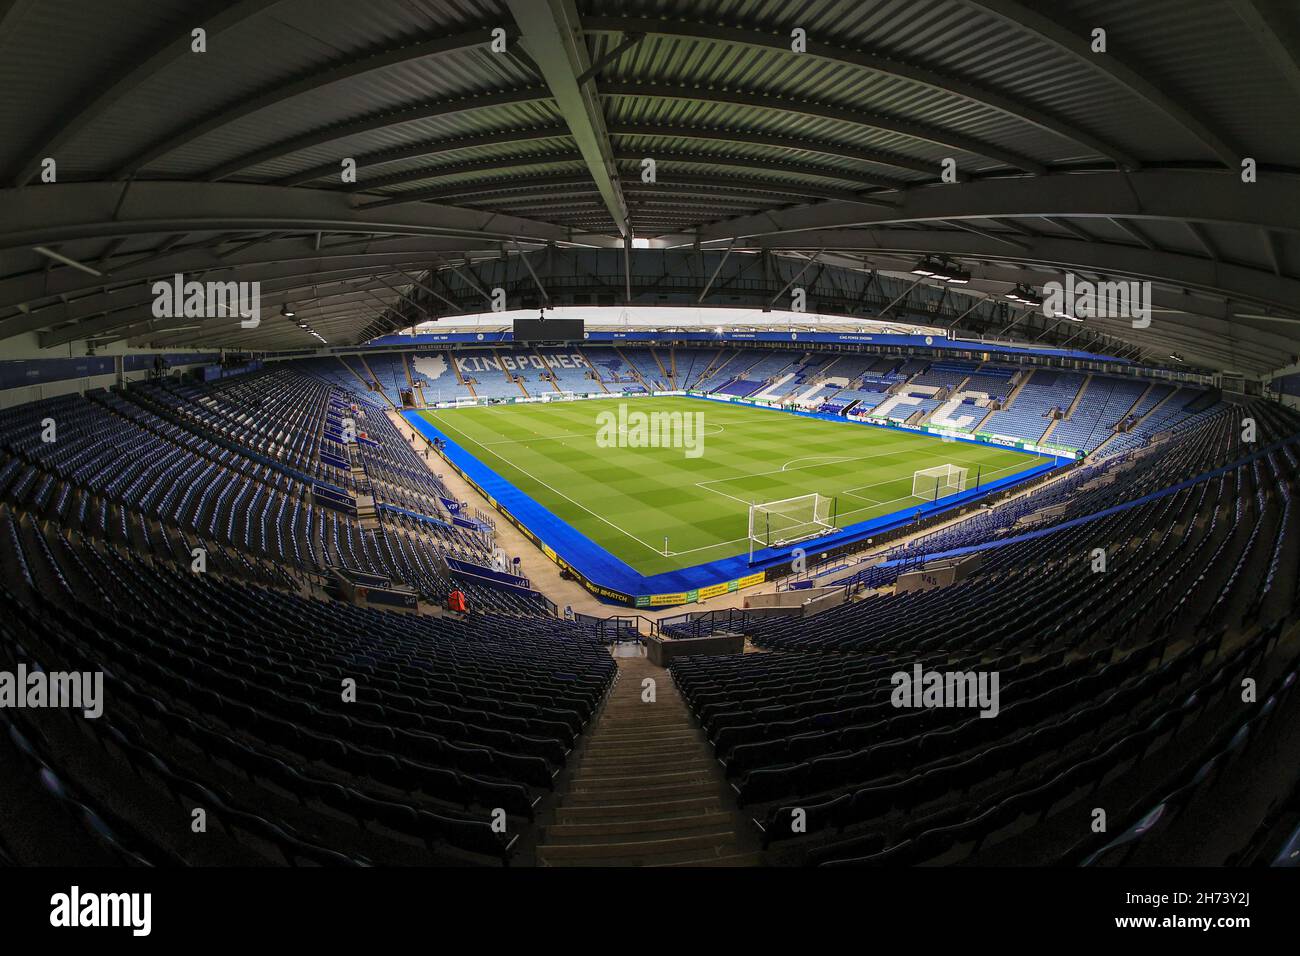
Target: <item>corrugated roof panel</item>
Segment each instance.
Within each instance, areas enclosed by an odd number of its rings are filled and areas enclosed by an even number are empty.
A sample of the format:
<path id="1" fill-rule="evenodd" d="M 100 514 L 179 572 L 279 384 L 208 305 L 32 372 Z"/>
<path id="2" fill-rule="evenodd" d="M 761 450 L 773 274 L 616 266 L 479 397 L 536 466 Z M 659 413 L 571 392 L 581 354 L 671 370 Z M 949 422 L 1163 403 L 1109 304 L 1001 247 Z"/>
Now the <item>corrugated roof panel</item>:
<path id="1" fill-rule="evenodd" d="M 130 64 L 139 51 L 149 48 L 154 37 L 183 29 L 190 0 L 124 0 L 111 4 L 85 4 L 67 0 L 46 0 L 22 5 L 18 15 L 9 18 L 0 37 L 0 149 L 0 172 L 7 172 L 13 164 L 25 160 L 28 152 L 42 146 L 47 135 L 59 131 L 61 121 L 80 111 L 87 98 L 103 89 L 104 80 Z M 94 143 L 74 143 L 56 151 L 60 174 L 65 180 L 86 177 L 98 170 L 101 154 Z"/>
<path id="2" fill-rule="evenodd" d="M 406 121 L 380 129 L 348 135 L 321 145 L 295 150 L 290 154 L 249 168 L 246 174 L 278 178 L 315 166 L 338 163 L 343 156 L 363 156 L 367 153 L 441 139 L 453 140 L 459 137 L 504 129 L 532 127 L 554 123 L 558 118 L 550 101 L 538 100 L 530 103 L 508 106 L 498 106 L 440 117 Z"/>

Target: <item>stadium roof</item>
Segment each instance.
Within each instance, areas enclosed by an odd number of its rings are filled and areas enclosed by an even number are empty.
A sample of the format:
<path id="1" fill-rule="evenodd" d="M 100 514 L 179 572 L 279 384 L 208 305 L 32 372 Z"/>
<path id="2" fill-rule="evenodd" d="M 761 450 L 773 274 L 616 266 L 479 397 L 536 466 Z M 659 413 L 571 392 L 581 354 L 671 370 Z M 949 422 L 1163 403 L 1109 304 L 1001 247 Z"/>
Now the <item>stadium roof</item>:
<path id="1" fill-rule="evenodd" d="M 208 281 L 261 281 L 265 314 L 288 303 L 330 344 L 353 344 L 401 325 L 397 307 L 412 300 L 439 311 L 438 276 L 473 282 L 478 262 L 578 250 L 624 250 L 626 271 L 667 248 L 698 254 L 702 277 L 730 250 L 906 277 L 920 255 L 946 255 L 972 276 L 959 295 L 998 296 L 1020 283 L 1035 287 L 1064 275 L 1152 281 L 1155 316 L 1147 329 L 1122 319 L 1088 319 L 1088 326 L 1161 361 L 1170 355 L 1211 368 L 1263 372 L 1290 363 L 1300 346 L 1300 8 L 1283 0 L 1059 0 L 1051 7 L 1011 0 L 812 0 L 804 4 L 570 0 L 245 0 L 223 3 L 188 0 L 0 0 L 0 341 L 26 334 L 52 350 L 82 343 L 287 349 L 318 344 L 291 320 L 265 320 L 258 326 L 153 317 L 150 282 L 179 272 Z M 1059 321 L 1026 314 L 1016 319 L 1031 337 L 1057 341 Z M 941 182 L 943 160 L 953 159 L 957 182 Z M 342 179 L 346 158 L 357 161 L 356 183 Z M 1245 159 L 1253 160 L 1258 181 L 1242 182 Z M 655 160 L 654 183 L 643 181 L 644 159 Z M 200 27 L 207 52 L 193 52 Z"/>

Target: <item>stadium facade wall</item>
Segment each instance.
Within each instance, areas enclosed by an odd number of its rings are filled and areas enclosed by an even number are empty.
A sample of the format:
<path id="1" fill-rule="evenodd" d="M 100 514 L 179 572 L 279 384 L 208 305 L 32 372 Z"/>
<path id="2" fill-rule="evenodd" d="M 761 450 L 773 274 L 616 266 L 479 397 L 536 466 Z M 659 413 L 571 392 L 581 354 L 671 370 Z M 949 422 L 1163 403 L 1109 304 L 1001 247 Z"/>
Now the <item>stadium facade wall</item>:
<path id="1" fill-rule="evenodd" d="M 1131 365 L 1128 360 L 1077 350 L 946 338 L 942 336 L 862 333 L 810 332 L 719 332 L 712 331 L 634 332 L 589 331 L 584 334 L 583 344 L 642 342 L 649 344 L 683 343 L 708 346 L 723 343 L 768 343 L 785 344 L 795 348 L 812 344 L 851 345 L 895 348 L 946 349 L 1109 363 L 1117 365 Z M 506 331 L 429 333 L 384 336 L 367 343 L 366 349 L 409 348 L 431 345 L 467 344 L 472 345 L 508 345 L 514 342 L 513 333 Z"/>

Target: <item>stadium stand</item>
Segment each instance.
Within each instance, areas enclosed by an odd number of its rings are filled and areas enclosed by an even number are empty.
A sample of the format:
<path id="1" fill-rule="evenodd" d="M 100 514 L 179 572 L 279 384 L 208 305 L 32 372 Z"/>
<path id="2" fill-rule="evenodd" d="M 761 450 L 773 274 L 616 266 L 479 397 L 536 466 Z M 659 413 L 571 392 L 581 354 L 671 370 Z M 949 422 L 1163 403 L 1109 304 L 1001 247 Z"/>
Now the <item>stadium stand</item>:
<path id="1" fill-rule="evenodd" d="M 1115 459 L 1071 477 L 1069 507 L 1032 536 L 1006 535 L 1009 514 L 978 518 L 979 528 L 933 535 L 922 547 L 932 555 L 962 547 L 984 558 L 975 576 L 950 587 L 880 596 L 842 606 L 807 620 L 754 619 L 744 629 L 767 654 L 689 658 L 673 664 L 673 673 L 765 840 L 804 862 L 872 865 L 966 861 L 1097 862 L 1123 841 L 1055 844 L 1048 837 L 1057 814 L 1084 793 L 1137 821 L 1153 797 L 1191 781 L 1205 789 L 1195 769 L 1244 727 L 1259 728 L 1228 692 L 1239 675 L 1263 671 L 1269 692 L 1290 693 L 1296 659 L 1271 656 L 1296 607 L 1295 485 L 1300 420 L 1262 404 L 1251 409 L 1268 433 L 1254 452 L 1240 444 L 1238 414 L 1223 410 L 1137 462 Z M 890 675 L 915 663 L 952 670 L 993 669 L 1002 674 L 1002 701 L 1017 701 L 996 722 L 944 709 L 900 713 L 890 702 Z M 1036 610 L 1016 626 L 1001 611 L 1031 602 Z M 1109 556 L 1105 574 L 1096 573 L 1089 556 L 1100 546 Z M 1038 508 L 1063 496 L 1060 488 L 1031 496 Z M 1157 835 L 1142 837 L 1148 859 L 1159 859 Z M 1111 470 L 1123 479 L 1084 494 Z M 806 837 L 790 825 L 797 809 L 806 820 Z"/>
<path id="2" fill-rule="evenodd" d="M 375 378 L 361 374 L 360 381 L 377 381 L 381 391 L 370 394 L 371 403 L 388 404 L 407 388 L 406 369 L 411 369 L 412 381 L 436 382 L 416 400 L 428 405 L 482 399 L 504 400 L 560 392 L 580 394 L 626 394 L 674 390 L 777 402 L 834 415 L 862 416 L 874 413 L 897 422 L 918 420 L 950 425 L 937 415 L 951 399 L 953 415 L 970 419 L 965 429 L 1025 441 L 1046 441 L 1090 453 L 1104 444 L 1113 453 L 1143 446 L 1152 435 L 1173 427 L 1192 415 L 1189 407 L 1208 393 L 1188 386 L 1179 389 L 1141 377 L 1088 376 L 1025 365 L 1015 369 L 974 362 L 877 359 L 853 354 L 793 353 L 785 350 L 627 349 L 588 346 L 581 350 L 457 349 L 452 357 L 411 351 L 365 358 Z M 362 357 L 352 357 L 340 369 L 330 360 L 311 359 L 290 364 L 351 394 L 359 385 L 358 377 L 348 378 L 348 368 L 362 368 Z M 459 379 L 451 367 L 454 361 L 464 370 Z"/>
<path id="3" fill-rule="evenodd" d="M 838 912 L 872 945 L 892 934 L 933 944 L 952 926 L 964 945 L 1059 939 L 1152 907 L 1087 892 L 1106 868 L 1144 868 L 1124 891 L 1253 889 L 1260 872 L 1300 865 L 1300 190 L 1300 4 L 961 0 L 770 3 L 445 0 L 0 0 L 0 872 L 23 866 L 3 899 L 6 936 L 59 927 L 55 891 L 157 887 L 160 940 L 213 925 L 315 951 L 309 931 L 356 924 L 367 937 L 459 925 L 499 947 L 569 938 L 561 914 L 596 939 L 597 886 L 542 879 L 562 896 L 537 919 L 525 910 L 543 894 L 481 885 L 506 867 L 817 867 L 800 900 L 772 874 L 726 917 L 719 891 L 636 897 L 680 937 L 704 906 L 734 948 L 775 916 L 831 940 Z M 450 887 L 396 871 L 330 887 L 257 871 L 280 867 L 475 867 Z M 936 893 L 919 873 L 866 890 L 838 869 L 969 867 Z M 1196 910 L 1288 925 L 1283 892 Z M 103 692 L 75 705 L 28 692 L 84 676 Z M 234 866 L 226 893 L 179 870 Z M 988 880 L 987 866 L 1042 869 Z"/>

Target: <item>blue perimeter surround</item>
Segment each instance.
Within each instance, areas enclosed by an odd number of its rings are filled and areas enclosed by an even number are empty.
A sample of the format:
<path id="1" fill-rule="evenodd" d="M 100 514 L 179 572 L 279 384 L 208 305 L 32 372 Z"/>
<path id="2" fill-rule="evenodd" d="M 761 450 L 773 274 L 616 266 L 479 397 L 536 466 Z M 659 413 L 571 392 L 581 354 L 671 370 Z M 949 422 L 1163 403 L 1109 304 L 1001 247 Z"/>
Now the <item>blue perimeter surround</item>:
<path id="1" fill-rule="evenodd" d="M 592 584 L 627 595 L 635 603 L 635 597 L 689 592 L 706 586 L 742 578 L 789 561 L 795 547 L 769 548 L 755 553 L 752 565 L 745 554 L 650 576 L 643 575 L 560 519 L 473 456 L 448 435 L 425 420 L 417 409 L 401 412 L 411 426 L 429 442 L 437 436 L 447 444 L 443 456 L 491 498 L 498 508 L 508 513 Z M 833 534 L 798 543 L 805 552 L 852 543 L 908 524 L 915 519 L 978 500 L 1071 462 L 1069 458 L 1055 458 L 1050 462 L 946 498 L 851 525 Z M 884 429 L 943 440 L 923 433 L 887 425 L 869 425 L 829 414 L 756 406 L 775 412 Z M 950 440 L 1006 450 L 1005 446 L 956 437 Z M 701 396 L 684 396 L 724 404 L 746 404 Z M 615 604 L 629 604 L 593 590 L 597 597 Z"/>

